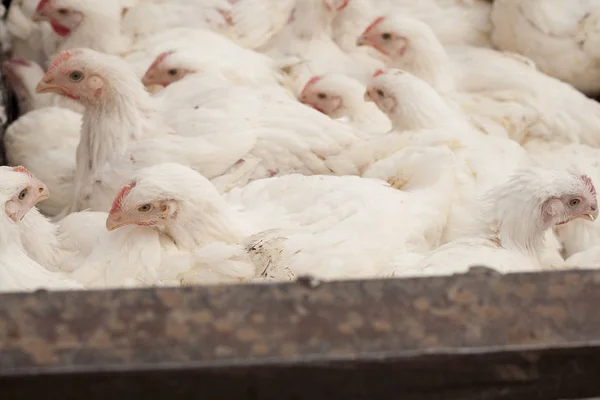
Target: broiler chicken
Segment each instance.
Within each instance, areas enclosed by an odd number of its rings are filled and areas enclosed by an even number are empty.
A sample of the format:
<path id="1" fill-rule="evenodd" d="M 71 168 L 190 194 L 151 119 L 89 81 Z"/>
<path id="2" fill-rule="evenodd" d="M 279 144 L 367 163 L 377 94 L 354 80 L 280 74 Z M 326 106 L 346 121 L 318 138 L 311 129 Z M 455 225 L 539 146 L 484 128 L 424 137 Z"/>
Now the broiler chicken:
<path id="1" fill-rule="evenodd" d="M 194 41 L 195 46 L 175 46 L 173 43 L 162 41 L 161 49 L 168 49 L 158 55 L 149 66 L 142 77 L 142 81 L 146 87 L 153 85 L 166 86 L 181 79 L 190 74 L 213 72 L 220 75 L 233 84 L 266 85 L 276 86 L 285 82 L 283 72 L 272 59 L 264 55 L 240 47 L 217 34 L 209 31 L 204 32 L 200 31 L 198 35 L 188 35 L 196 32 L 188 32 L 187 41 L 196 36 L 201 36 L 201 40 Z M 214 50 L 208 51 L 209 44 Z M 244 65 L 243 70 L 239 68 L 240 64 Z"/>
<path id="2" fill-rule="evenodd" d="M 57 48 L 60 36 L 55 33 L 48 22 L 36 22 L 32 20 L 40 0 L 13 0 L 7 14 L 6 26 L 11 37 L 12 56 L 15 58 L 23 58 L 41 64 L 45 62 L 49 54 L 52 54 Z"/>
<path id="3" fill-rule="evenodd" d="M 415 264 L 413 259 L 408 261 L 398 258 L 392 272 L 394 276 L 435 275 L 443 275 L 466 271 L 470 266 L 485 265 L 491 267 L 502 273 L 546 270 L 562 266 L 544 264 L 543 259 L 545 250 L 543 238 L 545 232 L 555 226 L 562 226 L 579 218 L 594 220 L 598 217 L 598 207 L 594 185 L 588 177 L 575 170 L 571 171 L 559 170 L 533 169 L 519 171 L 505 183 L 486 193 L 479 201 L 478 225 L 470 234 L 440 247 Z"/>
<path id="4" fill-rule="evenodd" d="M 0 201 L 3 205 L 3 211 L 0 216 L 0 291 L 4 292 L 11 291 L 30 291 L 38 289 L 64 290 L 82 288 L 76 282 L 59 273 L 50 272 L 27 255 L 21 235 L 20 223 L 28 212 L 38 202 L 48 197 L 49 193 L 45 186 L 24 168 L 0 167 Z M 36 234 L 34 230 L 28 234 Z"/>
<path id="5" fill-rule="evenodd" d="M 46 215 L 54 216 L 61 212 L 71 200 L 73 195 L 73 182 L 75 171 L 75 153 L 79 140 L 79 133 L 81 122 L 81 115 L 66 108 L 50 107 L 45 107 L 23 115 L 9 126 L 4 135 L 3 141 L 7 154 L 7 161 L 10 166 L 24 165 L 36 176 L 48 186 L 52 193 L 52 197 L 38 204 L 39 209 Z"/>
<path id="6" fill-rule="evenodd" d="M 276 59 L 285 59 L 291 57 L 299 58 L 302 62 L 295 66 L 290 67 L 289 75 L 296 95 L 300 92 L 305 83 L 314 75 L 328 73 L 342 73 L 364 82 L 368 79 L 375 69 L 382 67 L 382 62 L 373 58 L 367 57 L 362 53 L 356 54 L 354 58 L 352 53 L 347 53 L 341 50 L 331 37 L 332 23 L 337 12 L 344 8 L 348 4 L 348 0 L 303 0 L 296 3 L 290 22 L 261 49 L 268 55 Z"/>
<path id="7" fill-rule="evenodd" d="M 516 116 L 525 118 L 533 112 L 538 115 L 528 123 L 527 132 L 507 132 L 513 138 L 517 137 L 520 143 L 535 139 L 550 141 L 554 140 L 587 144 L 596 147 L 600 147 L 600 104 L 588 98 L 565 83 L 540 73 L 530 60 L 518 55 L 502 53 L 489 49 L 464 46 L 444 49 L 429 26 L 419 21 L 401 16 L 387 17 L 382 16 L 373 21 L 356 42 L 373 47 L 386 56 L 388 65 L 406 70 L 426 81 L 447 98 L 459 104 L 466 98 L 468 107 L 475 108 L 467 111 L 490 116 L 504 126 L 503 120 Z M 470 99 L 471 95 L 487 98 L 488 102 L 482 105 L 476 100 Z M 515 115 L 515 110 L 507 102 L 517 103 L 522 110 Z"/>
<path id="8" fill-rule="evenodd" d="M 197 87 L 192 76 L 167 86 L 160 97 L 150 97 L 125 61 L 109 55 L 102 55 L 91 50 L 79 49 L 62 53 L 55 59 L 37 88 L 38 93 L 53 92 L 78 100 L 86 107 L 81 130 L 81 140 L 77 150 L 73 211 L 91 208 L 98 211 L 106 210 L 129 168 L 135 169 L 158 162 L 175 161 L 189 164 L 209 178 L 219 178 L 243 164 L 247 167 L 246 180 L 293 172 L 309 174 L 329 174 L 335 171 L 327 164 L 327 158 L 360 141 L 360 136 L 349 127 L 300 104 L 278 88 L 258 90 L 221 83 L 215 84 L 215 78 L 200 78 Z M 210 90 L 201 90 L 204 81 L 213 86 Z M 214 153 L 222 145 L 222 152 Z"/>
<path id="9" fill-rule="evenodd" d="M 471 204 L 476 196 L 502 183 L 515 171 L 530 165 L 530 161 L 526 152 L 517 143 L 502 137 L 484 136 L 474 129 L 463 116 L 447 104 L 444 100 L 429 84 L 406 72 L 395 69 L 389 69 L 376 75 L 367 87 L 366 96 L 388 115 L 392 123 L 393 131 L 375 139 L 375 143 L 383 143 L 382 151 L 394 154 L 395 149 L 414 143 L 425 145 L 436 145 L 448 147 L 464 164 L 459 180 L 458 189 L 450 195 L 457 197 L 444 236 L 444 241 L 451 241 L 473 217 Z M 363 148 L 363 153 L 369 153 Z"/>
<path id="10" fill-rule="evenodd" d="M 541 71 L 570 84 L 585 93 L 594 95 L 600 93 L 600 2 L 592 0 L 571 0 L 567 2 L 560 0 L 495 0 L 492 7 L 491 18 L 493 26 L 492 41 L 498 49 L 519 53 L 533 60 Z"/>
<path id="11" fill-rule="evenodd" d="M 171 240 L 179 250 L 190 252 L 215 242 L 246 247 L 246 263 L 252 263 L 260 274 L 269 274 L 268 270 L 288 268 L 293 275 L 311 273 L 323 278 L 372 276 L 387 265 L 396 254 L 409 251 L 423 251 L 433 248 L 439 240 L 447 213 L 448 199 L 440 195 L 453 187 L 454 156 L 449 151 L 439 148 L 407 149 L 396 159 L 396 168 L 401 169 L 401 165 L 410 170 L 402 190 L 394 189 L 381 180 L 351 177 L 288 175 L 254 181 L 243 188 L 237 188 L 222 196 L 208 180 L 189 168 L 176 164 L 160 164 L 140 170 L 116 197 L 106 225 L 111 230 L 130 224 L 156 229 Z M 196 273 L 192 269 L 183 279 L 190 280 Z M 275 279 L 291 279 L 287 273 Z M 214 260 L 215 267 L 220 260 Z"/>
<path id="12" fill-rule="evenodd" d="M 345 8 L 339 12 L 334 21 L 333 28 L 333 36 L 336 42 L 346 51 L 354 49 L 356 39 L 370 23 L 374 19 L 380 15 L 402 15 L 420 20 L 428 25 L 444 45 L 470 45 L 482 47 L 493 47 L 490 40 L 492 29 L 490 14 L 492 7 L 489 0 L 421 0 L 417 1 L 407 0 L 348 0 Z"/>
<path id="13" fill-rule="evenodd" d="M 365 85 L 349 77 L 339 74 L 328 74 L 321 76 L 314 76 L 307 82 L 300 95 L 299 100 L 334 119 L 346 118 L 351 125 L 359 132 L 365 133 L 369 136 L 388 132 L 392 128 L 388 117 L 372 103 L 364 100 Z"/>

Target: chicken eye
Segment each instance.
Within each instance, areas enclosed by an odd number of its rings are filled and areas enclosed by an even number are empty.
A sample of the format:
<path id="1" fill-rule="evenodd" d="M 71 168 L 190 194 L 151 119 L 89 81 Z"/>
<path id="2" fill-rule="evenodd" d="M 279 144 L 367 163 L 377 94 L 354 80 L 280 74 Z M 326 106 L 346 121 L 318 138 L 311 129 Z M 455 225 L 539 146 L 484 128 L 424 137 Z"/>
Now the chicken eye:
<path id="1" fill-rule="evenodd" d="M 140 206 L 136 209 L 140 212 L 148 212 L 152 209 L 152 205 L 150 204 L 145 204 Z"/>
<path id="2" fill-rule="evenodd" d="M 392 37 L 390 33 L 384 33 L 381 35 L 382 39 L 387 40 L 391 39 L 391 37 Z"/>
<path id="3" fill-rule="evenodd" d="M 66 8 L 60 8 L 57 10 L 59 14 L 64 15 L 68 15 L 70 12 L 70 10 Z"/>
<path id="4" fill-rule="evenodd" d="M 378 91 L 377 89 L 377 94 L 381 97 L 385 96 L 384 95 L 384 94 L 383 90 L 379 89 Z"/>
<path id="5" fill-rule="evenodd" d="M 177 69 L 170 69 L 167 71 L 169 75 L 173 76 L 177 75 L 178 71 Z"/>
<path id="6" fill-rule="evenodd" d="M 569 205 L 570 207 L 574 207 L 580 204 L 581 200 L 577 198 L 576 198 L 574 199 L 573 199 L 569 201 Z"/>
<path id="7" fill-rule="evenodd" d="M 83 77 L 83 73 L 79 71 L 74 71 L 69 74 L 69 79 L 70 79 L 75 82 L 76 82 L 80 81 Z"/>
<path id="8" fill-rule="evenodd" d="M 28 188 L 25 188 L 19 193 L 18 198 L 21 202 L 22 201 L 27 197 L 28 192 Z"/>
<path id="9" fill-rule="evenodd" d="M 319 99 L 326 99 L 327 97 L 328 96 L 324 93 L 318 93 L 318 95 L 317 95 Z"/>

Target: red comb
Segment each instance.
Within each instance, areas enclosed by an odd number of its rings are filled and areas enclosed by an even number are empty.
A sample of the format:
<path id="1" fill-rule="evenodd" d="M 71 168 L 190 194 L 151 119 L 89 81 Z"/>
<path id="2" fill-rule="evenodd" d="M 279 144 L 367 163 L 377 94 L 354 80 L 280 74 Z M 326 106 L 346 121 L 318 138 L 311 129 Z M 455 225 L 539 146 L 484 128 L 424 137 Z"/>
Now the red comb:
<path id="1" fill-rule="evenodd" d="M 340 11 L 347 7 L 349 3 L 349 0 L 345 0 L 338 6 L 337 10 Z"/>
<path id="2" fill-rule="evenodd" d="M 310 79 L 305 85 L 301 93 L 301 96 L 304 96 L 310 87 L 320 80 L 322 77 L 318 75 L 316 75 L 310 78 Z"/>
<path id="3" fill-rule="evenodd" d="M 136 183 L 137 182 L 133 181 L 127 185 L 123 186 L 120 190 L 120 191 L 115 198 L 110 209 L 109 214 L 111 214 L 115 212 L 121 208 L 122 202 L 125 196 L 128 195 L 131 190 L 135 187 Z"/>
<path id="4" fill-rule="evenodd" d="M 591 193 L 595 196 L 596 196 L 596 192 L 595 187 L 591 179 L 586 175 L 581 175 L 581 178 L 584 182 L 589 188 Z"/>
<path id="5" fill-rule="evenodd" d="M 372 76 L 372 78 L 374 78 L 384 73 L 383 69 L 379 69 L 377 70 L 376 70 Z"/>
<path id="6" fill-rule="evenodd" d="M 17 166 L 12 168 L 13 170 L 13 171 L 17 172 L 24 173 L 31 177 L 34 177 L 32 173 L 24 167 L 22 166 Z"/>
<path id="7" fill-rule="evenodd" d="M 167 57 L 175 52 L 174 50 L 169 50 L 171 51 L 166 51 L 157 56 L 155 60 L 153 62 L 148 69 L 149 70 L 153 69 L 154 68 L 165 60 L 166 58 Z"/>
<path id="8" fill-rule="evenodd" d="M 368 33 L 369 32 L 373 29 L 375 28 L 375 26 L 382 22 L 385 18 L 384 16 L 381 16 L 377 18 L 365 29 L 364 34 Z"/>
<path id="9" fill-rule="evenodd" d="M 62 52 L 57 56 L 53 60 L 48 68 L 48 73 L 54 73 L 58 70 L 59 66 L 73 56 L 73 52 L 67 50 Z"/>
<path id="10" fill-rule="evenodd" d="M 51 0 L 40 0 L 36 8 L 36 11 L 39 11 L 47 5 L 50 1 Z"/>
<path id="11" fill-rule="evenodd" d="M 350 0 L 325 0 L 324 3 L 327 10 L 332 11 L 334 8 L 336 11 L 340 11 L 343 9 L 348 5 L 349 1 Z"/>

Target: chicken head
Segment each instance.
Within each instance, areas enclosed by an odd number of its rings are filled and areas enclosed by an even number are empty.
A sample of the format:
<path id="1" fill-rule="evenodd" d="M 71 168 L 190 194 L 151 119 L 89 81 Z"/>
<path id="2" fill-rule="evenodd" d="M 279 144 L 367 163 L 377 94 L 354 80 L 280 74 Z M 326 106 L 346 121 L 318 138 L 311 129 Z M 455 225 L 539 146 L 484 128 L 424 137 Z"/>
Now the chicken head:
<path id="1" fill-rule="evenodd" d="M 364 96 L 364 100 L 374 102 L 380 109 L 380 110 L 390 116 L 395 112 L 397 103 L 393 92 L 387 84 L 387 79 L 383 78 L 377 78 L 385 74 L 383 70 L 377 70 L 373 75 L 373 77 L 366 89 Z M 401 74 L 405 72 L 399 70 L 395 71 L 389 70 L 391 72 L 397 74 Z"/>
<path id="2" fill-rule="evenodd" d="M 388 56 L 393 57 L 403 56 L 407 48 L 408 40 L 406 36 L 399 32 L 398 26 L 390 22 L 390 19 L 382 16 L 380 16 L 371 23 L 357 40 L 357 46 L 370 46 L 382 53 Z"/>
<path id="3" fill-rule="evenodd" d="M 61 52 L 51 63 L 46 73 L 36 87 L 36 93 L 55 93 L 80 102 L 86 106 L 97 105 L 105 105 L 112 99 L 116 98 L 119 92 L 115 86 L 128 91 L 143 90 L 141 83 L 136 78 L 128 64 L 118 57 L 100 53 L 89 49 L 75 49 Z"/>
<path id="4" fill-rule="evenodd" d="M 333 118 L 337 118 L 339 117 L 336 112 L 343 106 L 343 97 L 337 93 L 334 88 L 327 84 L 329 82 L 322 76 L 313 76 L 305 85 L 298 99 L 303 103 Z"/>
<path id="5" fill-rule="evenodd" d="M 564 192 L 559 195 L 551 197 L 543 203 L 541 210 L 541 216 L 543 224 L 558 225 L 563 225 L 575 219 L 581 218 L 593 221 L 598 217 L 598 207 L 595 188 L 590 178 L 586 175 L 579 175 L 573 174 L 572 182 L 564 190 Z"/>
<path id="6" fill-rule="evenodd" d="M 35 21 L 48 21 L 55 33 L 61 36 L 67 36 L 81 24 L 84 19 L 84 14 L 80 11 L 75 9 L 73 1 L 67 0 L 40 0 L 35 13 L 31 18 Z"/>
<path id="7" fill-rule="evenodd" d="M 12 167 L 5 167 L 0 167 L 0 171 L 3 175 L 1 192 L 5 197 L 5 213 L 13 222 L 17 222 L 21 221 L 30 209 L 40 202 L 49 198 L 49 191 L 47 187 L 30 172 L 22 166 Z"/>
<path id="8" fill-rule="evenodd" d="M 444 98 L 427 82 L 408 72 L 395 68 L 389 68 L 383 71 L 377 71 L 367 86 L 366 92 L 364 96 L 365 100 L 374 102 L 390 119 L 394 128 L 398 130 L 417 129 L 431 129 L 451 126 L 464 123 L 460 116 Z"/>
<path id="9" fill-rule="evenodd" d="M 126 225 L 133 225 L 153 227 L 156 226 L 161 227 L 170 219 L 177 215 L 177 204 L 175 200 L 169 199 L 157 199 L 144 195 L 144 191 L 137 191 L 133 190 L 136 186 L 136 181 L 133 181 L 122 187 L 120 191 L 115 198 L 106 221 L 106 226 L 107 230 L 111 231 Z"/>
<path id="10" fill-rule="evenodd" d="M 182 79 L 188 74 L 198 72 L 184 67 L 178 63 L 176 61 L 172 56 L 176 51 L 166 51 L 157 56 L 146 72 L 142 79 L 142 83 L 147 87 L 154 85 L 160 85 L 164 87 Z"/>

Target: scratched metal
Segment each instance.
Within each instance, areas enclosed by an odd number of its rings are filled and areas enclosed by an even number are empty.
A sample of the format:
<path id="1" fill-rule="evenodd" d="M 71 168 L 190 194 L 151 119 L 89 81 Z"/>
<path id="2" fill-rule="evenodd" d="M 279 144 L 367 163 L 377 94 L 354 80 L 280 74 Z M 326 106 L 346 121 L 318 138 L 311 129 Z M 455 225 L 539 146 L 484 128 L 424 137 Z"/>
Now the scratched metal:
<path id="1" fill-rule="evenodd" d="M 600 272 L 584 271 L 499 275 L 478 267 L 465 275 L 418 279 L 356 281 L 321 283 L 308 279 L 289 284 L 79 292 L 16 294 L 0 295 L 0 398 L 24 398 L 64 383 L 66 391 L 61 398 L 101 398 L 140 395 L 140 386 L 157 398 L 180 398 L 201 393 L 205 398 L 248 399 L 329 399 L 343 395 L 345 399 L 399 398 L 406 399 L 564 399 L 600 396 L 600 319 Z"/>

